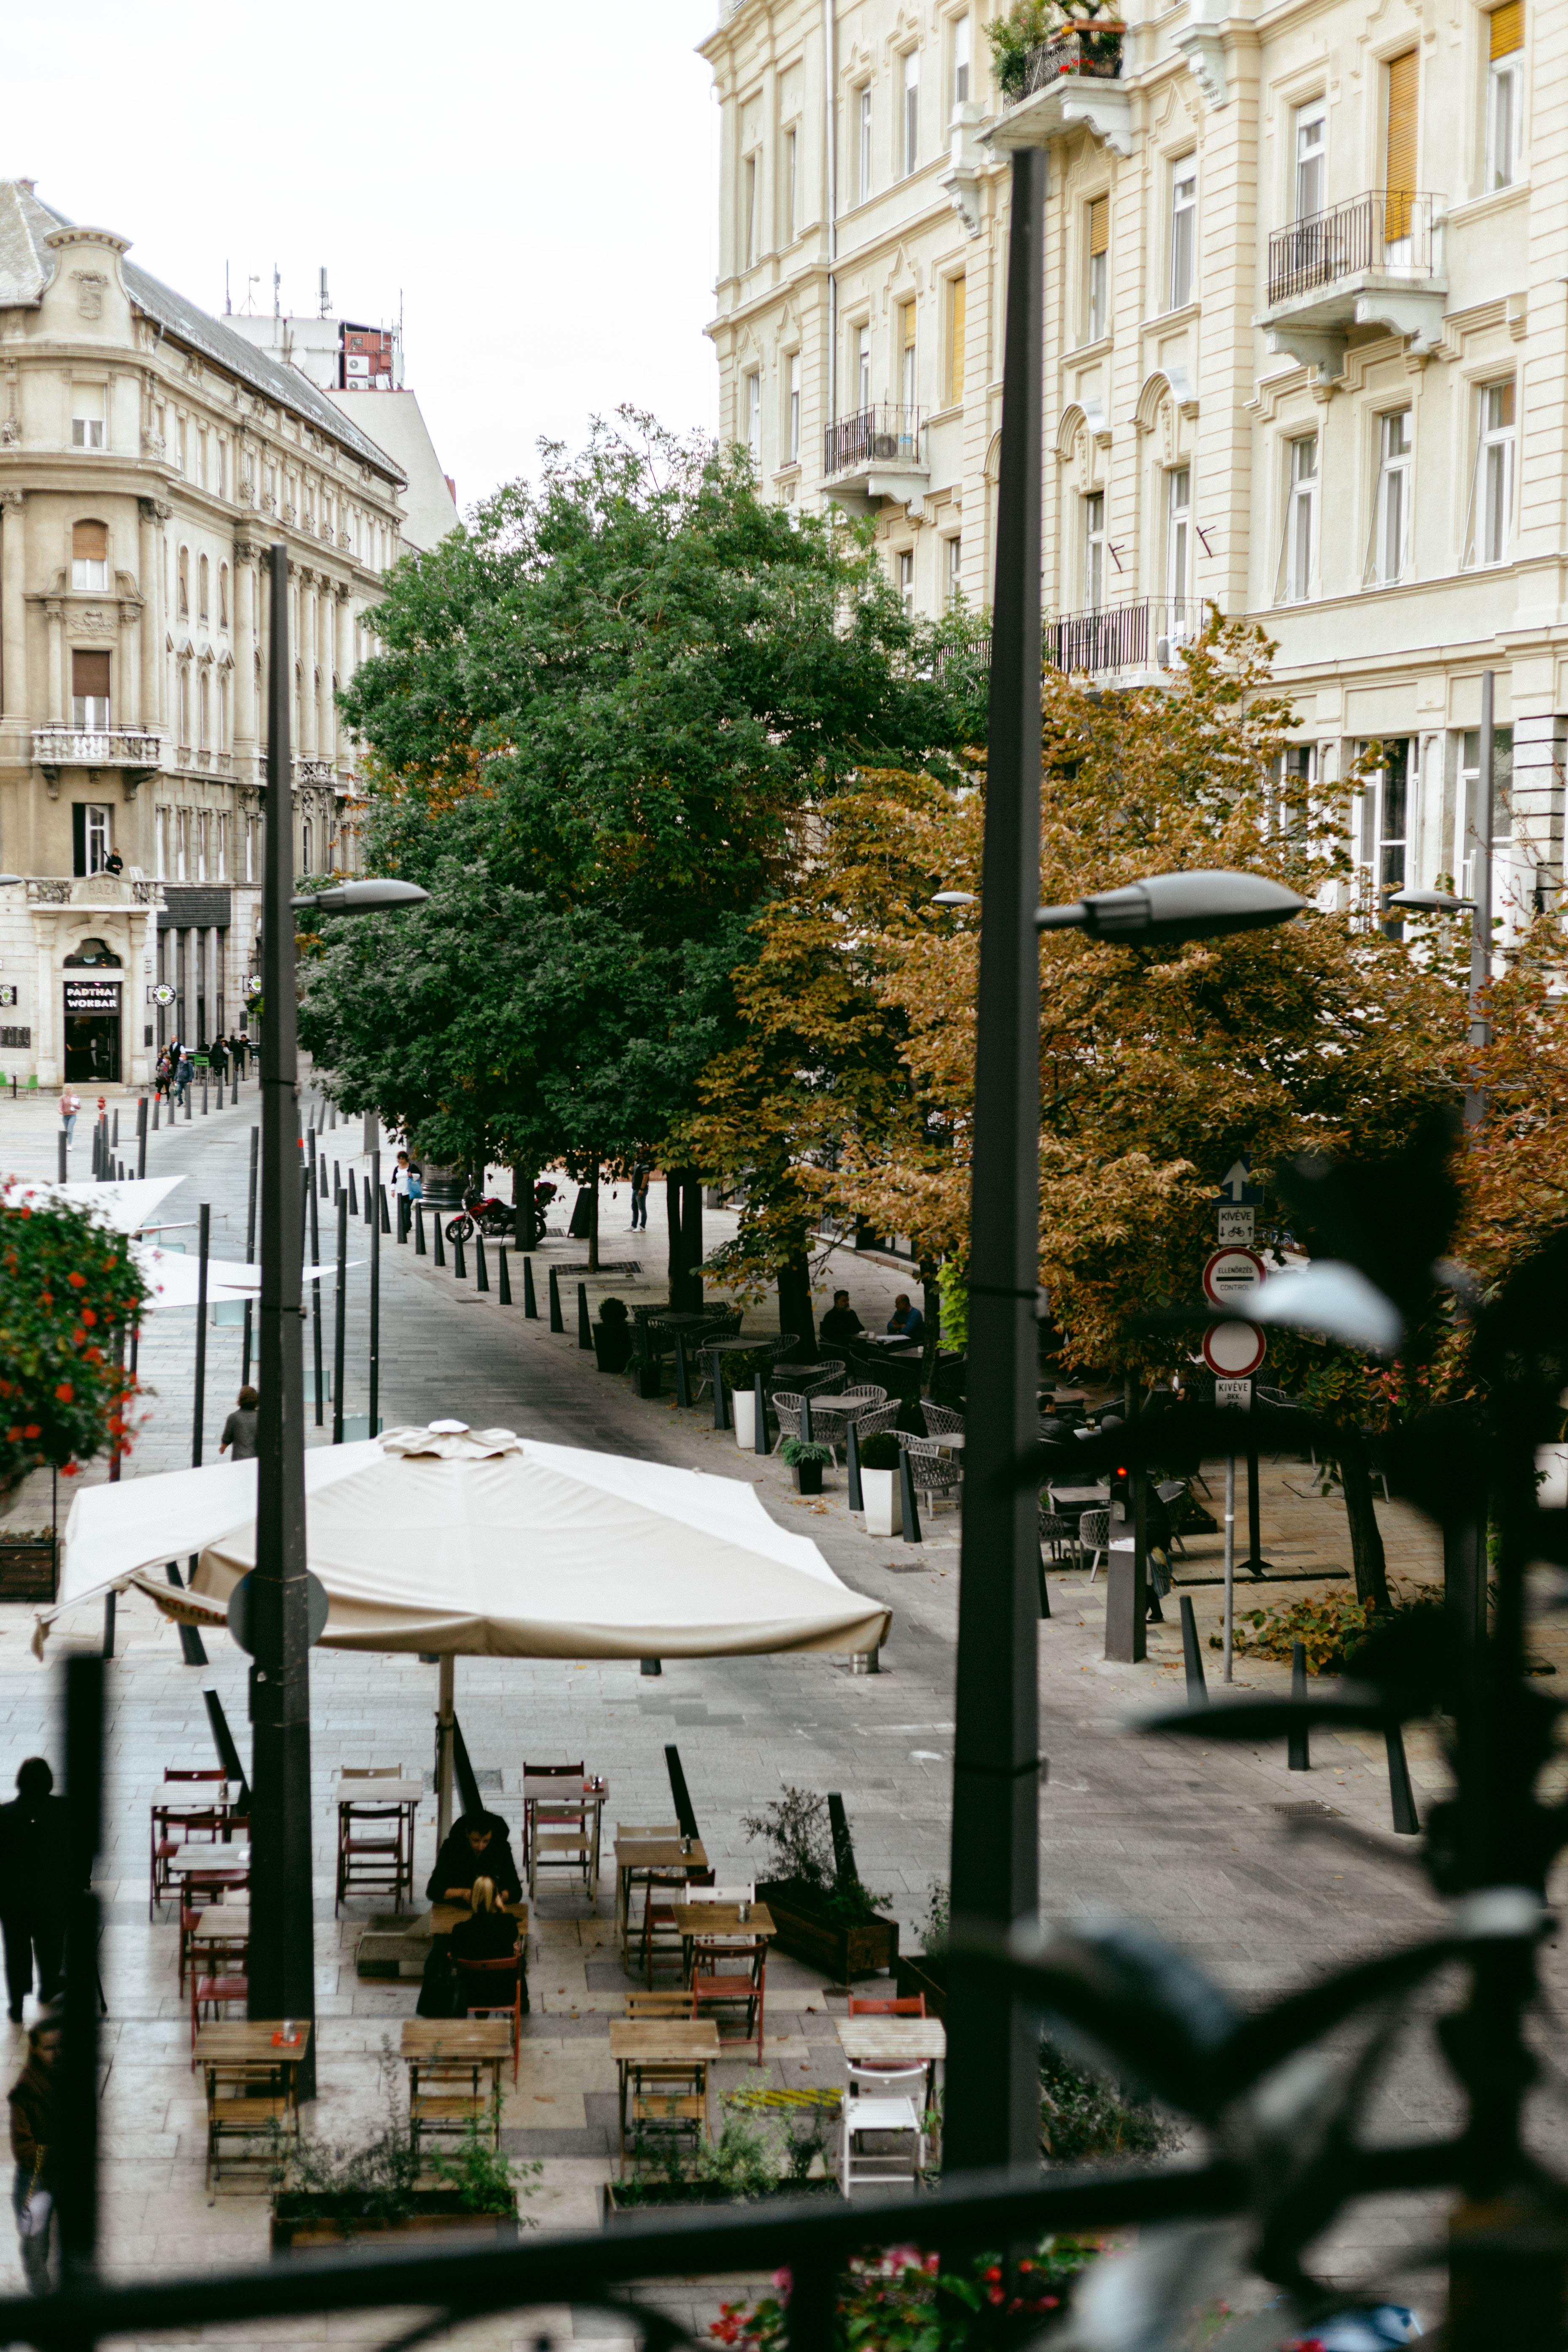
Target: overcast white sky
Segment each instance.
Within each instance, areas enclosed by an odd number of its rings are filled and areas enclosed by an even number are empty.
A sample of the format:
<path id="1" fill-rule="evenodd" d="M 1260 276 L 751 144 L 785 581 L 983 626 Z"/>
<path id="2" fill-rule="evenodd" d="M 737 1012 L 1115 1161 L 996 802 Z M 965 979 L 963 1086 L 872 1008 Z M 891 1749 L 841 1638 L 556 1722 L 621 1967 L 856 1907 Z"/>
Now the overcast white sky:
<path id="1" fill-rule="evenodd" d="M 33 178 L 43 199 L 76 221 L 109 226 L 131 239 L 133 259 L 207 309 L 222 312 L 226 261 L 237 310 L 256 274 L 255 307 L 270 309 L 273 262 L 281 269 L 283 308 L 315 311 L 319 267 L 325 263 L 337 315 L 389 323 L 404 302 L 407 373 L 463 508 L 501 481 L 534 470 L 541 435 L 580 443 L 592 415 L 630 400 L 678 428 L 717 424 L 717 377 L 707 337 L 716 260 L 718 116 L 708 67 L 692 47 L 717 22 L 718 0 L 520 0 L 346 5 L 346 0 L 274 0 L 261 12 L 174 0 L 128 9 L 122 0 L 73 0 L 67 17 L 44 9 L 7 11 L 2 176 Z"/>

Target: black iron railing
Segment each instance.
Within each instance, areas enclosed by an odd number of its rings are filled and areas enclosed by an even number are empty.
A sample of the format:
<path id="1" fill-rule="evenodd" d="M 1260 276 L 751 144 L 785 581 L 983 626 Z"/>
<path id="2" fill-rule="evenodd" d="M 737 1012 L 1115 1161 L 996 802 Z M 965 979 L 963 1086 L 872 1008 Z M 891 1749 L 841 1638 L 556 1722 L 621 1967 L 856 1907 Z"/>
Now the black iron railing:
<path id="1" fill-rule="evenodd" d="M 1432 194 L 1373 189 L 1339 205 L 1305 217 L 1269 236 L 1267 297 L 1270 307 L 1360 273 L 1386 269 L 1416 279 L 1433 275 L 1433 221 L 1441 200 Z"/>
<path id="2" fill-rule="evenodd" d="M 824 472 L 828 478 L 873 463 L 917 464 L 921 457 L 924 416 L 920 407 L 884 404 L 862 409 L 826 426 L 825 436 Z"/>
<path id="3" fill-rule="evenodd" d="M 1048 666 L 1064 672 L 1100 672 L 1138 667 L 1173 667 L 1181 646 L 1196 637 L 1202 629 L 1204 608 L 1200 600 L 1144 598 L 1128 604 L 1060 616 L 1046 623 L 1045 655 Z"/>
<path id="4" fill-rule="evenodd" d="M 1113 79 L 1121 77 L 1122 58 L 1122 33 L 1118 29 L 1096 33 L 1091 30 L 1067 32 L 1026 53 L 1019 97 L 1032 96 L 1062 78 L 1072 77 Z"/>

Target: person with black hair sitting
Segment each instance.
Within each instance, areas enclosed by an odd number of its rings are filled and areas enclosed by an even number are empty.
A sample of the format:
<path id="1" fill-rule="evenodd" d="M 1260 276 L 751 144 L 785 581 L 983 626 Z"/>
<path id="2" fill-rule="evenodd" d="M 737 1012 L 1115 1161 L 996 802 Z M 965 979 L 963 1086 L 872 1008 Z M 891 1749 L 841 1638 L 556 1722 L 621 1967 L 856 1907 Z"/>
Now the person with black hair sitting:
<path id="1" fill-rule="evenodd" d="M 479 1876 L 492 1880 L 501 1909 L 521 1900 L 521 1885 L 510 1847 L 509 1827 L 500 1817 L 483 1810 L 462 1815 L 453 1826 L 439 1851 L 426 1890 L 430 1902 L 470 1902 L 470 1891 Z"/>

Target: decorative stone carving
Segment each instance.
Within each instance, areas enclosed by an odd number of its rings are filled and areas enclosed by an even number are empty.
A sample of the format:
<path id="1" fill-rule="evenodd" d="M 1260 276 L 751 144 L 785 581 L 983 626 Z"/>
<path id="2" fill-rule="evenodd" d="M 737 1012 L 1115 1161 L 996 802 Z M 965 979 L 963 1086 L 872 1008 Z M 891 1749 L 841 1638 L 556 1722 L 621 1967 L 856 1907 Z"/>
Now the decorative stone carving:
<path id="1" fill-rule="evenodd" d="M 109 614 L 98 607 L 73 613 L 71 623 L 73 632 L 90 635 L 112 635 L 117 627 L 117 621 Z"/>
<path id="2" fill-rule="evenodd" d="M 71 272 L 72 282 L 77 286 L 77 306 L 79 314 L 83 320 L 94 320 L 101 319 L 103 312 L 103 296 L 110 280 L 102 272 L 89 270 L 76 270 Z"/>

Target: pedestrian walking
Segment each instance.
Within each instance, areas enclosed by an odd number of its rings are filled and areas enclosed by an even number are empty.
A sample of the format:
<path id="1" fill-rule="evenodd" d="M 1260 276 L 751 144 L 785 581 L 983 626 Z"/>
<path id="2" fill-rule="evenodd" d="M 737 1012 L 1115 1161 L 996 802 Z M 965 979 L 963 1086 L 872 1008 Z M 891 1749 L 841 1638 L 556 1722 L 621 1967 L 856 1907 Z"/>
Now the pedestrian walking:
<path id="1" fill-rule="evenodd" d="M 228 1042 L 230 1052 L 233 1056 L 237 1076 L 243 1080 L 245 1074 L 247 1040 L 238 1033 L 232 1033 Z"/>
<path id="2" fill-rule="evenodd" d="M 35 1756 L 25 1759 L 16 1774 L 16 1799 L 0 1808 L 0 1920 L 11 2022 L 21 2022 L 24 2000 L 33 1989 L 36 1958 L 38 1997 L 46 2004 L 56 1999 L 61 1988 L 65 1920 L 68 1897 L 82 1883 L 83 1873 L 73 1869 L 68 1812 L 63 1801 L 53 1796 L 53 1771 L 47 1759 Z"/>
<path id="3" fill-rule="evenodd" d="M 227 1058 L 226 1049 L 223 1038 L 219 1034 L 209 1048 L 209 1066 L 220 1087 L 224 1082 L 226 1071 Z"/>
<path id="4" fill-rule="evenodd" d="M 55 2119 L 56 2072 L 62 2038 L 59 2019 L 49 2013 L 36 2021 L 29 2033 L 26 2063 L 8 2094 L 14 2171 L 13 2198 L 23 2270 L 28 2290 L 37 2295 L 50 2292 L 50 2252 L 57 2235 L 52 2164 L 57 2137 Z"/>
<path id="5" fill-rule="evenodd" d="M 194 1060 L 189 1053 L 182 1048 L 175 1078 L 175 1100 L 182 1108 L 195 1074 Z"/>
<path id="6" fill-rule="evenodd" d="M 633 1231 L 647 1228 L 647 1198 L 651 1171 L 647 1166 L 640 1164 L 633 1167 L 630 1181 L 631 1200 L 631 1227 Z"/>
<path id="7" fill-rule="evenodd" d="M 68 1087 L 61 1094 L 59 1106 L 62 1125 L 68 1150 L 73 1139 L 75 1125 L 81 1106 L 79 1097 Z"/>
<path id="8" fill-rule="evenodd" d="M 236 1409 L 229 1413 L 223 1427 L 219 1450 L 220 1455 L 233 1446 L 233 1458 L 236 1462 L 257 1459 L 257 1434 L 258 1421 L 258 1393 L 255 1387 L 247 1385 L 238 1393 Z"/>

